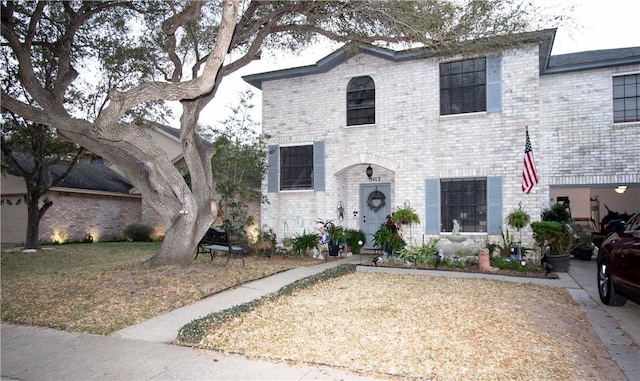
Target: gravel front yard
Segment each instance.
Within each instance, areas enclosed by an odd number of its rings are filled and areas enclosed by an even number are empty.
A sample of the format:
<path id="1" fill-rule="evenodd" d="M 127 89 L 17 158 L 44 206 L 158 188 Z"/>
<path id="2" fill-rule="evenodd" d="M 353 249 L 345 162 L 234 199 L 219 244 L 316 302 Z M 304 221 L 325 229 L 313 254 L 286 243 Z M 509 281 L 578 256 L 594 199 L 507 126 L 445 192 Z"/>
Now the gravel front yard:
<path id="1" fill-rule="evenodd" d="M 625 379 L 609 355 L 580 308 L 563 288 L 476 279 L 467 279 L 357 272 L 326 281 L 264 305 L 245 315 L 209 328 L 201 347 L 275 361 L 325 364 L 385 378 L 412 378 L 446 380 L 610 380 Z"/>

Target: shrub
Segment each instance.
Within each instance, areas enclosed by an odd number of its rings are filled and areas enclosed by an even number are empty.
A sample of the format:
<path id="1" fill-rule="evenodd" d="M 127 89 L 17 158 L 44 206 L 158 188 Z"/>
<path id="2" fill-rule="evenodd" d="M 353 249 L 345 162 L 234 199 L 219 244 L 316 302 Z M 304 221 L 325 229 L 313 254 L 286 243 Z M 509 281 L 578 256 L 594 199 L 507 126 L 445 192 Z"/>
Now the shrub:
<path id="1" fill-rule="evenodd" d="M 153 227 L 149 225 L 140 223 L 128 224 L 124 229 L 123 232 L 124 237 L 128 240 L 136 242 L 150 242 L 152 239 Z"/>
<path id="2" fill-rule="evenodd" d="M 420 246 L 413 246 L 408 249 L 400 250 L 398 254 L 400 258 L 406 261 L 412 262 L 416 261 L 416 264 L 424 264 L 429 263 L 429 259 L 433 259 L 433 263 L 430 264 L 435 264 L 435 258 L 438 254 L 438 250 L 437 246 L 439 239 L 432 238 L 426 243 L 424 243 Z"/>
<path id="3" fill-rule="evenodd" d="M 366 237 L 365 233 L 361 230 L 357 229 L 346 229 L 345 231 L 346 241 L 350 248 L 353 254 L 356 254 L 360 252 L 361 245 L 357 244 L 361 240 L 362 244 L 366 243 Z"/>
<path id="4" fill-rule="evenodd" d="M 307 249 L 312 249 L 318 247 L 320 244 L 320 236 L 315 233 L 304 233 L 301 235 L 296 235 L 293 239 L 293 249 L 292 247 L 293 252 L 300 256 L 304 256 Z"/>

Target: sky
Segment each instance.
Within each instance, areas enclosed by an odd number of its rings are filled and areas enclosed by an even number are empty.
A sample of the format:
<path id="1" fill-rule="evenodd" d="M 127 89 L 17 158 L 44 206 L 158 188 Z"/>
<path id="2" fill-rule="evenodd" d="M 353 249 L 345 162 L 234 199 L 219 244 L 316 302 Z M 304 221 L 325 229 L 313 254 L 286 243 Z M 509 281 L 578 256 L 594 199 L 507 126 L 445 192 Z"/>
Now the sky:
<path id="1" fill-rule="evenodd" d="M 559 9 L 559 1 L 564 6 L 574 6 L 571 25 L 558 27 L 552 51 L 552 55 L 594 50 L 640 46 L 640 0 L 531 0 L 535 3 L 548 9 L 552 14 Z M 255 121 L 261 122 L 261 92 L 242 80 L 240 76 L 313 64 L 339 47 L 339 45 L 324 45 L 314 46 L 301 54 L 294 56 L 282 53 L 275 57 L 264 54 L 261 60 L 253 63 L 224 79 L 216 98 L 202 111 L 200 123 L 212 125 L 225 119 L 230 113 L 230 106 L 239 99 L 239 93 L 251 88 L 256 94 L 253 99 L 255 103 L 252 115 Z"/>

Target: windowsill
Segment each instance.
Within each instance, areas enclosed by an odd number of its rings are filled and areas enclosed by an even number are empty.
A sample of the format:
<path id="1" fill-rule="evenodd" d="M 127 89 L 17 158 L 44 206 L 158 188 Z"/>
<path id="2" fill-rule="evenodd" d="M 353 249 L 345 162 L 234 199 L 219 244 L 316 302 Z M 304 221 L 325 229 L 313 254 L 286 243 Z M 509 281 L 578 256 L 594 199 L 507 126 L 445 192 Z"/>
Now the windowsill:
<path id="1" fill-rule="evenodd" d="M 296 189 L 292 190 L 280 190 L 277 192 L 282 193 L 293 193 L 310 192 L 314 192 L 314 189 Z"/>
<path id="2" fill-rule="evenodd" d="M 632 128 L 636 127 L 640 127 L 640 121 L 635 121 L 637 122 L 631 122 L 613 123 L 612 126 L 615 129 Z"/>
<path id="3" fill-rule="evenodd" d="M 448 119 L 469 118 L 476 118 L 485 117 L 488 113 L 485 111 L 481 112 L 465 113 L 456 114 L 442 115 L 439 115 L 440 119 L 448 120 Z"/>
<path id="4" fill-rule="evenodd" d="M 377 127 L 377 124 L 364 124 L 362 125 L 355 125 L 345 126 L 345 129 L 351 129 L 364 128 L 368 128 Z"/>
<path id="5" fill-rule="evenodd" d="M 485 236 L 489 234 L 486 232 L 460 232 L 459 235 L 464 236 Z M 441 232 L 440 235 L 444 237 L 453 235 L 453 233 L 451 232 Z"/>

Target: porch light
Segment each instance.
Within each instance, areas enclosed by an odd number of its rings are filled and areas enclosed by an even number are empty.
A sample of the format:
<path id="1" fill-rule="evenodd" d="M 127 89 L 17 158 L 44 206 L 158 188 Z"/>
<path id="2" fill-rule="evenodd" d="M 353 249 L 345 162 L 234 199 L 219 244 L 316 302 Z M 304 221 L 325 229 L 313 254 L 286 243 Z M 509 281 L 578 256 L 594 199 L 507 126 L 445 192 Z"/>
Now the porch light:
<path id="1" fill-rule="evenodd" d="M 369 165 L 366 170 L 366 174 L 369 179 L 371 179 L 373 174 L 373 170 L 371 166 L 372 165 Z"/>
<path id="2" fill-rule="evenodd" d="M 628 187 L 624 185 L 620 185 L 622 186 L 618 186 L 614 189 L 616 193 L 622 194 L 625 193 Z M 367 172 L 368 174 L 368 169 Z"/>

